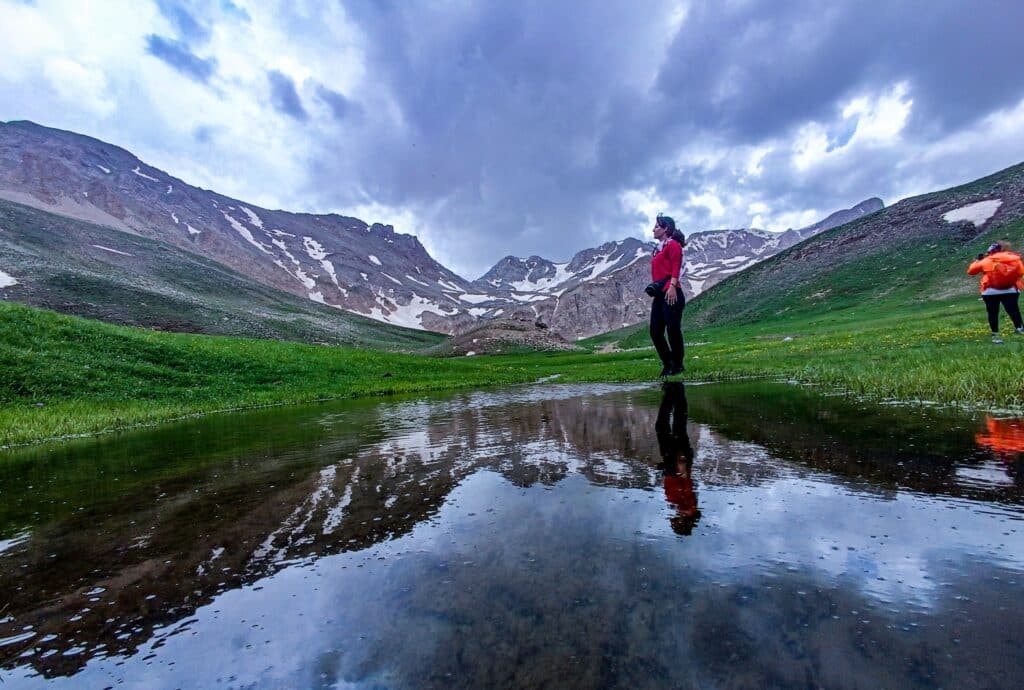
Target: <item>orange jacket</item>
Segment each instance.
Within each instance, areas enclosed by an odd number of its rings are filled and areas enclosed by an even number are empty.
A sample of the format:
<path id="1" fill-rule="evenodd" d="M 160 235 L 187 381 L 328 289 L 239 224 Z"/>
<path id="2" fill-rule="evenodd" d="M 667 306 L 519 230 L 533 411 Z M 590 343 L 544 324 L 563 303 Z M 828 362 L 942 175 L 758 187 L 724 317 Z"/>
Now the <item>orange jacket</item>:
<path id="1" fill-rule="evenodd" d="M 998 454 L 1009 455 L 1024 454 L 1024 419 L 999 419 L 988 417 L 986 421 L 986 432 L 978 432 L 975 437 L 976 443 L 993 451 Z"/>
<path id="2" fill-rule="evenodd" d="M 1020 270 L 1024 275 L 1024 263 L 1022 263 L 1021 256 L 1013 252 L 1007 251 L 1001 251 L 986 256 L 980 260 L 972 262 L 967 269 L 967 274 L 972 275 L 982 273 L 980 284 L 980 291 L 982 292 L 989 287 L 989 274 L 993 269 L 996 262 L 1009 263 L 1015 262 L 1020 265 Z M 1018 279 L 1016 286 L 1018 290 L 1024 291 L 1024 279 Z"/>

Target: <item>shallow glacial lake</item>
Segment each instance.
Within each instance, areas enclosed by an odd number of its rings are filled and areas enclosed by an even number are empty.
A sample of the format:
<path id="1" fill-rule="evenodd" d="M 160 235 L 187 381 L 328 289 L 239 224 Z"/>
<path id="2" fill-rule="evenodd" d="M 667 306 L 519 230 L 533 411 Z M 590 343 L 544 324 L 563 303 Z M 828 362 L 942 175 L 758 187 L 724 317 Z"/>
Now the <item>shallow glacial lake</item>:
<path id="1" fill-rule="evenodd" d="M 717 687 L 939 688 L 1024 687 L 1024 661 L 1019 634 L 1024 616 L 1024 422 L 938 409 L 874 405 L 783 384 L 745 383 L 685 386 L 541 386 L 420 398 L 361 400 L 215 416 L 150 429 L 0 453 L 0 688 L 132 688 Z"/>

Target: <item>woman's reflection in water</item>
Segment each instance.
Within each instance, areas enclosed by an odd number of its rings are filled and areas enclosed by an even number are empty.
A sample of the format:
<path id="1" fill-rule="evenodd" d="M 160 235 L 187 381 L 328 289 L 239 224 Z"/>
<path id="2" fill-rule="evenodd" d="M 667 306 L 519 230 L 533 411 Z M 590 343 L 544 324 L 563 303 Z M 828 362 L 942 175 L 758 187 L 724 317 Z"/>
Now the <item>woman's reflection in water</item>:
<path id="1" fill-rule="evenodd" d="M 664 382 L 663 395 L 655 426 L 662 461 L 660 468 L 663 473 L 666 500 L 675 507 L 677 514 L 669 519 L 673 531 L 681 535 L 690 535 L 700 517 L 692 476 L 694 452 L 686 429 L 688 410 L 685 387 L 682 382 Z"/>

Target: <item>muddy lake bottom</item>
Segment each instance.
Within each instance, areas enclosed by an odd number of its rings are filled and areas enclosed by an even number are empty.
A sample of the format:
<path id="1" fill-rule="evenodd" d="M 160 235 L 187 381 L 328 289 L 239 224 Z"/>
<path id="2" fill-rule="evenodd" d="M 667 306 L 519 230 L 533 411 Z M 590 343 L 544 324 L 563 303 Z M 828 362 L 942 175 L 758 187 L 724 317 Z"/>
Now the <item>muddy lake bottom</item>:
<path id="1" fill-rule="evenodd" d="M 1024 421 L 948 410 L 874 405 L 784 384 L 747 382 L 704 385 L 583 386 L 547 385 L 458 395 L 354 401 L 208 417 L 156 428 L 0 453 L 0 688 L 495 688 L 1024 687 L 1024 659 L 1016 632 L 1024 616 Z"/>

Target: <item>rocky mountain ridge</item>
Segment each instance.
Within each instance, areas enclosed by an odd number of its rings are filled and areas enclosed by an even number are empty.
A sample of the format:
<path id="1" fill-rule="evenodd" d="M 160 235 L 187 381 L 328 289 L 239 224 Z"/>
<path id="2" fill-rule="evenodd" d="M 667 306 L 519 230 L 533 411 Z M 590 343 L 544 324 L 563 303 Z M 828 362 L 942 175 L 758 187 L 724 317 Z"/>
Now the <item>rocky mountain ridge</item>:
<path id="1" fill-rule="evenodd" d="M 317 215 L 266 209 L 190 185 L 142 161 L 126 150 L 86 136 L 23 122 L 0 123 L 0 198 L 98 224 L 169 244 L 222 264 L 262 284 L 308 300 L 395 325 L 456 334 L 491 319 L 536 320 L 567 339 L 585 337 L 645 319 L 648 302 L 643 292 L 653 243 L 631 237 L 581 251 L 568 262 L 557 263 L 535 256 L 527 258 L 505 257 L 475 282 L 462 278 L 433 259 L 415 236 L 395 232 L 393 227 L 332 214 Z M 687 249 L 684 288 L 691 298 L 718 281 L 819 231 L 881 207 L 877 198 L 838 213 L 811 227 L 778 234 L 755 230 L 719 230 L 694 234 Z M 0 266 L 5 287 L 32 279 L 18 273 L 18 266 Z M 102 248 L 112 252 L 124 252 L 116 247 Z"/>

